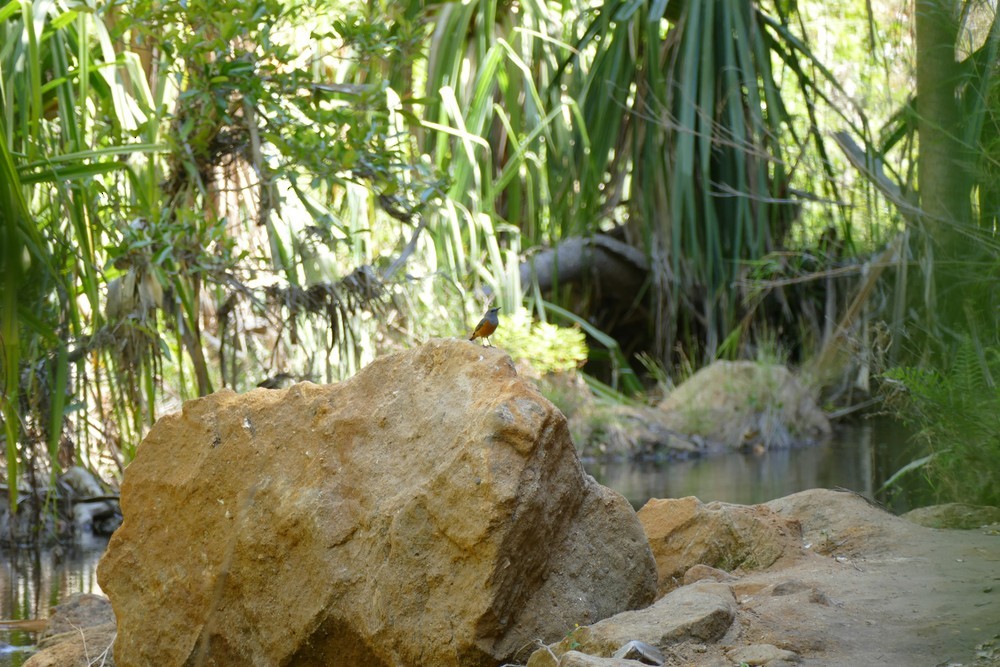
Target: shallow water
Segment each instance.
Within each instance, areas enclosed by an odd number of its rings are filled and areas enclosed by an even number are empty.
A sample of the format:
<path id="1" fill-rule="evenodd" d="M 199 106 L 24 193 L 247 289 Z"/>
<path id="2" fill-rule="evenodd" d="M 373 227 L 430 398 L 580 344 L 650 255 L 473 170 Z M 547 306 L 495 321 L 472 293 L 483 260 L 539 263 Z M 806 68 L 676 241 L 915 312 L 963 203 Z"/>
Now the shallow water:
<path id="1" fill-rule="evenodd" d="M 41 551 L 26 549 L 16 550 L 0 549 L 0 620 L 44 618 L 48 616 L 49 609 L 69 594 L 80 592 L 101 594 L 96 578 L 97 563 L 107 544 L 107 539 L 87 538 L 74 547 L 60 552 L 52 550 Z M 37 633 L 19 629 L 11 629 L 0 624 L 0 667 L 18 667 L 31 656 L 30 648 L 37 642 Z"/>
<path id="2" fill-rule="evenodd" d="M 584 466 L 598 481 L 619 491 L 638 509 L 650 498 L 696 496 L 704 502 L 715 500 L 743 504 L 761 503 L 809 488 L 848 488 L 880 502 L 899 513 L 928 502 L 929 497 L 918 476 L 890 497 L 876 492 L 885 480 L 916 455 L 909 444 L 909 434 L 892 422 L 873 421 L 839 427 L 828 444 L 807 448 L 767 452 L 760 455 L 733 453 L 680 462 L 590 463 Z M 96 565 L 106 545 L 106 540 L 92 539 L 60 555 L 49 551 L 0 551 L 0 619 L 28 619 L 48 616 L 48 609 L 66 596 L 76 592 L 101 593 L 96 580 Z M 0 627 L 0 667 L 19 667 L 31 655 L 27 649 L 37 641 L 36 633 Z"/>
<path id="3" fill-rule="evenodd" d="M 860 493 L 900 513 L 929 502 L 928 490 L 917 472 L 902 488 L 895 489 L 890 493 L 878 492 L 883 483 L 902 466 L 917 456 L 910 443 L 910 434 L 893 422 L 879 420 L 839 426 L 827 443 L 813 447 L 770 451 L 759 454 L 731 453 L 678 462 L 644 462 L 586 463 L 584 468 L 600 482 L 622 493 L 638 509 L 650 498 L 678 498 L 696 495 L 702 502 L 719 501 L 742 504 L 762 503 L 810 488 L 846 488 Z"/>

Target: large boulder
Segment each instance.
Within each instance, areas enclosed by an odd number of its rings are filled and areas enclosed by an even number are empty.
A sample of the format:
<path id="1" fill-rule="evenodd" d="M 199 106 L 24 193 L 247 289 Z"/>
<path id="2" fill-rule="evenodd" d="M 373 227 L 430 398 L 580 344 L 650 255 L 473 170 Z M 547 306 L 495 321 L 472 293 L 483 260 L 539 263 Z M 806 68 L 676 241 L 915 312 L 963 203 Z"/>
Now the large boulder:
<path id="1" fill-rule="evenodd" d="M 658 407 L 664 412 L 664 423 L 670 429 L 705 438 L 709 443 L 722 447 L 749 449 L 781 448 L 821 441 L 830 436 L 830 423 L 809 392 L 784 366 L 750 361 L 718 361 L 699 371 L 668 394 Z"/>
<path id="2" fill-rule="evenodd" d="M 284 390 L 256 390 L 242 396 L 226 391 L 185 403 L 182 412 L 159 419 L 126 471 L 120 496 L 124 519 L 97 571 L 101 587 L 111 599 L 119 623 L 114 657 L 122 665 L 409 665 L 462 666 L 493 665 L 530 649 L 536 640 L 551 642 L 565 635 L 567 623 L 588 623 L 651 603 L 655 589 L 655 566 L 642 529 L 626 500 L 584 474 L 560 412 L 517 374 L 507 354 L 465 342 L 440 340 L 375 361 L 350 380 L 330 387 L 303 383 Z"/>

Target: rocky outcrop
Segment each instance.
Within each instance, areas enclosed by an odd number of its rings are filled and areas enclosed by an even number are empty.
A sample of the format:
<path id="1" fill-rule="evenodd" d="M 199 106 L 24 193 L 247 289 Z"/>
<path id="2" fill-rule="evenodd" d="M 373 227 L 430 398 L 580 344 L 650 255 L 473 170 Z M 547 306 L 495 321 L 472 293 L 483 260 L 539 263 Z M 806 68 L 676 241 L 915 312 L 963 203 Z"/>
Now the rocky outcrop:
<path id="1" fill-rule="evenodd" d="M 726 652 L 726 656 L 733 664 L 740 665 L 775 667 L 789 667 L 800 662 L 799 656 L 794 652 L 782 649 L 770 644 L 752 644 L 752 645 L 737 647 Z"/>
<path id="2" fill-rule="evenodd" d="M 125 522 L 113 537 L 97 574 L 119 620 L 115 659 L 126 665 L 423 665 L 476 667 L 511 659 L 538 639 L 551 642 L 565 635 L 567 622 L 585 624 L 650 603 L 655 592 L 655 567 L 643 531 L 626 500 L 584 474 L 561 414 L 516 372 L 506 354 L 459 341 L 433 341 L 419 348 L 377 360 L 350 380 L 334 386 L 297 385 L 285 390 L 256 390 L 242 396 L 226 391 L 185 404 L 182 412 L 159 420 L 125 473 L 120 500 Z"/>
<path id="3" fill-rule="evenodd" d="M 638 515 L 651 545 L 658 569 L 658 594 L 662 595 L 681 585 L 690 569 L 707 567 L 727 572 L 744 571 L 769 567 L 785 554 L 794 555 L 801 550 L 801 529 L 795 521 L 783 518 L 765 506 L 744 506 L 718 502 L 702 503 L 694 496 L 680 499 L 652 499 L 641 508 Z M 718 578 L 712 573 L 708 578 Z"/>
<path id="4" fill-rule="evenodd" d="M 569 421 L 574 440 L 582 457 L 607 461 L 627 459 L 638 460 L 683 460 L 701 455 L 705 449 L 704 440 L 698 436 L 690 436 L 668 428 L 663 411 L 653 407 L 611 404 L 596 402 L 578 411 Z"/>
<path id="5" fill-rule="evenodd" d="M 535 651 L 528 662 L 526 667 L 554 667 L 562 664 L 561 656 L 571 650 L 608 658 L 624 645 L 636 640 L 658 647 L 665 647 L 684 642 L 716 642 L 729 631 L 736 614 L 736 602 L 729 587 L 715 583 L 699 583 L 678 589 L 665 596 L 648 608 L 622 613 L 587 627 L 578 627 L 557 644 Z"/>
<path id="6" fill-rule="evenodd" d="M 784 366 L 748 361 L 718 361 L 700 370 L 672 391 L 658 406 L 664 413 L 666 427 L 680 432 L 705 438 L 710 443 L 721 447 L 753 450 L 786 447 L 822 441 L 830 435 L 830 424 L 810 393 Z"/>
<path id="7" fill-rule="evenodd" d="M 567 417 L 570 432 L 581 458 L 607 461 L 632 460 L 681 460 L 699 456 L 704 448 L 704 442 L 698 437 L 691 437 L 667 428 L 662 411 L 654 407 L 635 404 L 623 404 L 597 399 L 579 373 L 573 372 L 547 373 L 537 378 L 537 383 L 542 393 L 556 404 Z"/>
<path id="8" fill-rule="evenodd" d="M 798 521 L 801 526 L 804 546 L 813 552 L 824 555 L 837 554 L 844 556 L 852 556 L 859 553 L 871 554 L 888 551 L 898 547 L 899 534 L 906 531 L 911 525 L 903 519 L 891 514 L 864 497 L 854 492 L 814 489 L 797 493 L 768 502 L 766 506 L 780 515 Z"/>
<path id="9" fill-rule="evenodd" d="M 1000 612 L 994 580 L 1000 537 L 994 529 L 957 532 L 928 529 L 895 517 L 854 493 L 812 489 L 742 511 L 767 525 L 785 525 L 792 538 L 792 525 L 803 527 L 794 557 L 782 557 L 767 569 L 739 569 L 730 574 L 704 565 L 688 568 L 683 584 L 646 609 L 621 613 L 592 625 L 573 628 L 563 640 L 535 651 L 528 667 L 624 665 L 615 654 L 632 639 L 649 644 L 664 657 L 644 664 L 683 665 L 690 667 L 720 667 L 740 664 L 788 667 L 799 664 L 816 665 L 964 664 L 985 667 L 1000 665 L 994 634 L 1000 623 Z M 723 521 L 695 500 L 689 513 L 691 524 L 705 523 L 703 542 L 712 542 L 708 526 L 712 526 L 719 542 L 732 548 L 731 523 Z M 673 533 L 679 543 L 689 538 L 683 533 Z"/>

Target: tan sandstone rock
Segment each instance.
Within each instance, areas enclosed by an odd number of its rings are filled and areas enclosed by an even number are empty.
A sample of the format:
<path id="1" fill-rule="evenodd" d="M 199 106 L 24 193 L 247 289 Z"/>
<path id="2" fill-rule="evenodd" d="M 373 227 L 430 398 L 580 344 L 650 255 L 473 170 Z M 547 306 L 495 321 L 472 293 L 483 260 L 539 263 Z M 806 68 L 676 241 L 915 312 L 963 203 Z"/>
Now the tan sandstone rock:
<path id="1" fill-rule="evenodd" d="M 909 526 L 908 522 L 876 506 L 869 500 L 853 492 L 824 489 L 811 489 L 768 502 L 766 506 L 782 516 L 798 522 L 801 527 L 805 546 L 814 553 L 848 555 L 864 551 L 870 554 L 882 550 L 889 550 L 897 546 L 897 534 Z"/>
<path id="2" fill-rule="evenodd" d="M 769 644 L 756 644 L 732 649 L 725 654 L 734 664 L 741 665 L 776 667 L 783 667 L 787 665 L 794 665 L 800 661 L 799 656 L 794 652 L 781 649 Z"/>
<path id="3" fill-rule="evenodd" d="M 434 340 L 417 349 L 379 359 L 348 381 L 328 387 L 304 383 L 285 390 L 256 390 L 242 396 L 226 391 L 185 404 L 182 412 L 159 420 L 123 477 L 121 500 L 124 519 L 98 569 L 99 582 L 112 601 L 118 619 L 117 664 L 163 666 L 193 664 L 204 654 L 204 665 L 493 666 L 540 640 L 552 642 L 565 635 L 567 622 L 588 623 L 650 603 L 655 589 L 654 563 L 642 530 L 626 500 L 585 475 L 568 434 L 564 417 L 527 382 L 518 377 L 506 353 L 458 341 Z"/>
<path id="4" fill-rule="evenodd" d="M 717 502 L 701 503 L 695 496 L 679 499 L 650 499 L 638 514 L 656 559 L 658 574 L 658 594 L 662 595 L 682 584 L 688 571 L 699 565 L 729 572 L 739 569 L 744 571 L 769 567 L 784 555 L 797 555 L 801 548 L 801 530 L 796 521 L 784 518 L 764 505 L 746 506 Z"/>
<path id="5" fill-rule="evenodd" d="M 757 449 L 779 448 L 825 440 L 830 434 L 831 428 L 828 420 L 809 392 L 784 366 L 747 361 L 718 361 L 699 371 L 672 391 L 660 404 L 666 426 L 677 431 L 706 438 L 709 442 L 732 448 Z"/>
<path id="6" fill-rule="evenodd" d="M 561 656 L 557 664 L 558 667 L 641 667 L 647 663 L 626 659 L 598 657 L 575 651 L 569 651 Z"/>
<path id="7" fill-rule="evenodd" d="M 600 657 L 610 657 L 622 646 L 630 641 L 637 640 L 662 649 L 676 643 L 695 641 L 714 642 L 726 635 L 735 618 L 737 607 L 731 590 L 724 584 L 701 582 L 672 591 L 646 609 L 624 612 L 589 626 L 576 628 L 559 643 L 534 651 L 526 667 L 555 667 L 567 651 L 576 651 Z"/>
<path id="8" fill-rule="evenodd" d="M 695 581 L 672 591 L 647 609 L 624 612 L 587 627 L 572 628 L 563 640 L 533 653 L 528 667 L 554 667 L 573 652 L 588 654 L 595 666 L 629 640 L 638 640 L 658 650 L 665 659 L 646 663 L 691 667 L 734 667 L 738 665 L 841 667 L 845 665 L 921 665 L 956 664 L 999 667 L 996 633 L 1000 623 L 1000 607 L 996 580 L 1000 536 L 992 527 L 973 531 L 947 531 L 925 528 L 894 516 L 853 493 L 814 489 L 769 502 L 766 507 L 801 526 L 805 537 L 801 551 L 792 558 L 782 557 L 768 569 L 740 570 L 732 577 L 706 567 L 693 567 L 685 573 L 685 581 Z M 718 522 L 719 542 L 729 544 L 728 526 Z M 712 523 L 712 514 L 701 511 L 697 520 Z"/>

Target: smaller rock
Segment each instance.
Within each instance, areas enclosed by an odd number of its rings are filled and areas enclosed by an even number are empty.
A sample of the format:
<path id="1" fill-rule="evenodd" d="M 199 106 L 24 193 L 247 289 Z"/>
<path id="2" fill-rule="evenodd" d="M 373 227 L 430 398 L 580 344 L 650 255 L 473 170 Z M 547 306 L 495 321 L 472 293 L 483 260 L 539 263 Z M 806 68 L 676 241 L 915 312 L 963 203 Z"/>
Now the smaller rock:
<path id="1" fill-rule="evenodd" d="M 771 595 L 776 597 L 790 595 L 807 590 L 811 588 L 808 584 L 797 580 L 787 580 L 774 585 L 771 591 Z"/>
<path id="2" fill-rule="evenodd" d="M 724 571 L 764 569 L 772 565 L 785 554 L 799 554 L 801 545 L 801 529 L 797 522 L 784 518 L 764 505 L 746 506 L 718 502 L 702 503 L 694 496 L 677 499 L 650 499 L 637 514 L 652 549 L 658 572 L 657 593 L 662 595 L 677 587 L 688 570 L 699 564 Z"/>
<path id="3" fill-rule="evenodd" d="M 103 665 L 103 667 L 115 667 L 112 650 L 116 635 L 116 625 L 112 623 L 93 626 L 49 637 L 39 643 L 40 651 L 32 656 L 24 663 L 24 667 L 90 667 L 94 665 Z"/>
<path id="4" fill-rule="evenodd" d="M 797 580 L 789 580 L 777 584 L 772 587 L 770 593 L 772 597 L 780 597 L 798 594 L 807 591 L 808 593 L 808 602 L 828 606 L 833 604 L 832 600 L 822 591 L 817 588 Z"/>
<path id="5" fill-rule="evenodd" d="M 628 659 L 612 658 L 608 658 L 589 655 L 578 651 L 569 651 L 561 656 L 556 667 L 641 667 L 648 664 Z"/>
<path id="6" fill-rule="evenodd" d="M 52 608 L 47 628 L 42 635 L 43 640 L 47 638 L 69 632 L 74 632 L 80 629 L 115 622 L 115 618 L 110 601 L 104 596 L 85 593 L 78 593 L 70 596 L 60 603 Z"/>
<path id="7" fill-rule="evenodd" d="M 919 525 L 931 528 L 968 530 L 1000 522 L 1000 508 L 991 506 L 979 506 L 962 503 L 949 503 L 933 506 L 917 508 L 902 515 L 903 518 Z"/>
<path id="8" fill-rule="evenodd" d="M 900 537 L 912 524 L 892 514 L 855 492 L 825 489 L 810 489 L 768 502 L 764 505 L 783 517 L 797 521 L 801 527 L 805 548 L 814 553 L 825 555 L 872 555 L 888 552 L 898 548 Z"/>
<path id="9" fill-rule="evenodd" d="M 615 652 L 611 657 L 616 658 L 637 661 L 644 664 L 658 666 L 662 665 L 666 662 L 666 658 L 661 651 L 655 647 L 647 643 L 636 640 L 631 640 Z"/>
<path id="10" fill-rule="evenodd" d="M 784 650 L 770 644 L 756 644 L 729 650 L 726 655 L 729 659 L 738 664 L 745 664 L 753 666 L 781 667 L 798 663 L 800 659 L 798 655 L 792 651 Z"/>
<path id="11" fill-rule="evenodd" d="M 816 588 L 812 588 L 809 595 L 809 603 L 818 604 L 825 606 L 830 606 L 835 603 L 822 591 Z"/>
<path id="12" fill-rule="evenodd" d="M 645 609 L 622 612 L 592 625 L 577 628 L 559 642 L 535 651 L 527 662 L 527 667 L 554 667 L 557 663 L 556 658 L 571 650 L 581 651 L 593 655 L 606 657 L 628 642 L 635 640 L 659 647 L 689 640 L 715 642 L 724 636 L 732 625 L 736 612 L 736 604 L 729 587 L 723 584 L 700 582 L 673 591 Z"/>
<path id="13" fill-rule="evenodd" d="M 738 580 L 735 577 L 724 571 L 704 564 L 697 564 L 687 570 L 684 575 L 683 581 L 683 585 L 689 585 L 702 580 L 708 580 L 718 582 L 729 582 Z"/>
<path id="14" fill-rule="evenodd" d="M 32 656 L 24 663 L 24 667 L 88 667 L 96 664 L 113 667 L 114 663 L 111 649 L 116 635 L 116 624 L 110 601 L 103 596 L 80 593 L 71 596 L 52 608 L 48 626 L 39 642 L 40 651 Z"/>

